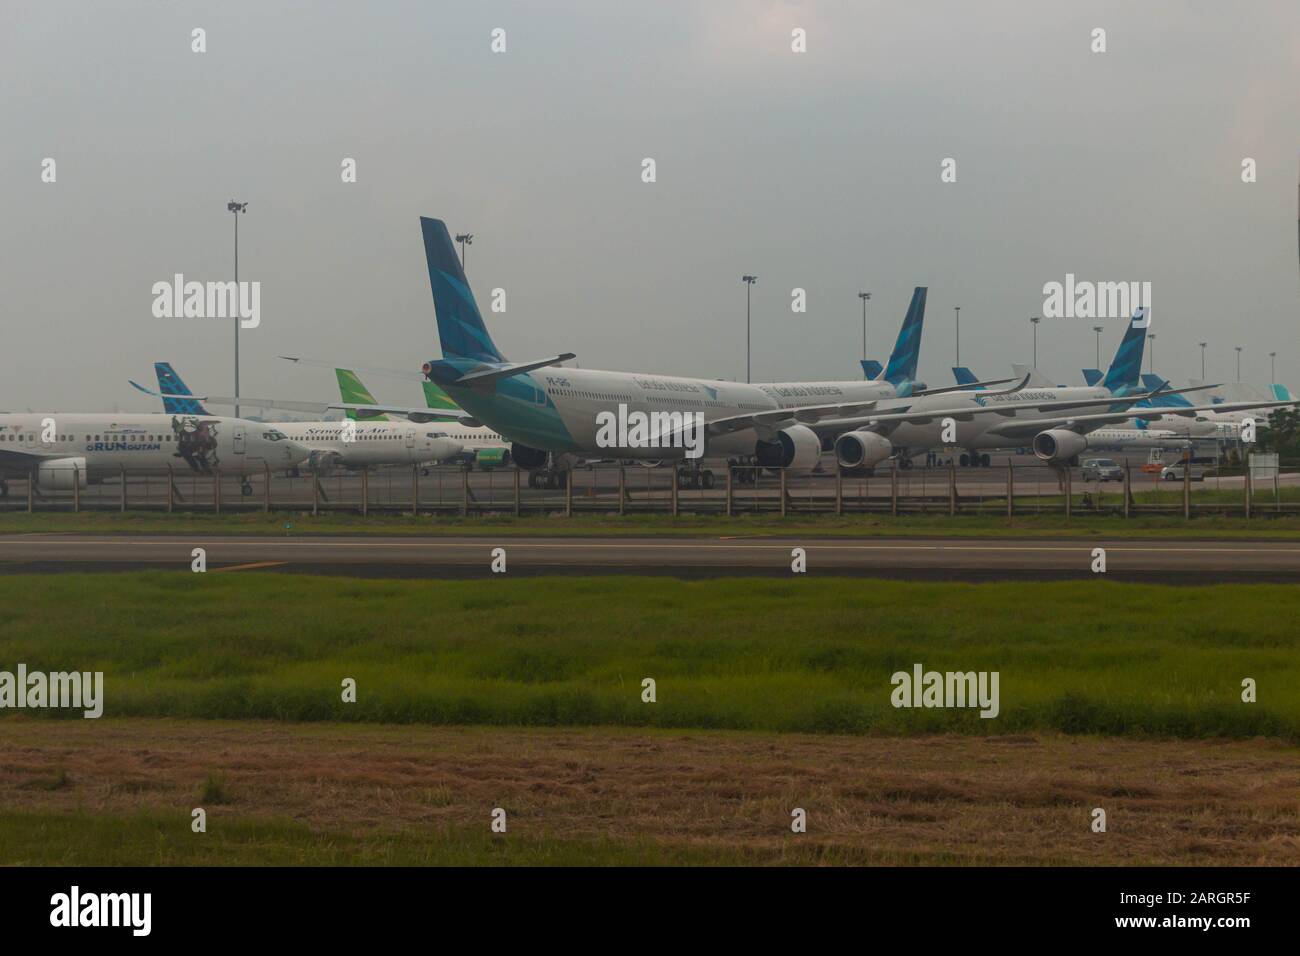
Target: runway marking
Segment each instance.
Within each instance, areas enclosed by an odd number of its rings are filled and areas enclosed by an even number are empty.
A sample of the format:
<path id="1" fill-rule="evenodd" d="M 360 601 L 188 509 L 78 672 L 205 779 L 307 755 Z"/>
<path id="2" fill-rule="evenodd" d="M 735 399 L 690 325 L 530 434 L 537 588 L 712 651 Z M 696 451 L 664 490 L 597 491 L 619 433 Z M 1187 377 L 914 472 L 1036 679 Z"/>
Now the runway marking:
<path id="1" fill-rule="evenodd" d="M 235 571 L 257 569 L 272 567 L 283 566 L 289 563 L 285 561 L 264 561 L 216 568 L 212 569 L 214 572 Z"/>

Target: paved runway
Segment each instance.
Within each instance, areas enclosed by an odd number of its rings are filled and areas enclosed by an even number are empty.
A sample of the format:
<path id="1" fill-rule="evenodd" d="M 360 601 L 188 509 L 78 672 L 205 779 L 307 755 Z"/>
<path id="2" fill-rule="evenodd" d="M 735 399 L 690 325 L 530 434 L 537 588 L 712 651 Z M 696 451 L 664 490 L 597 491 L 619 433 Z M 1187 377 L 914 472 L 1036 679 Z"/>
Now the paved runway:
<path id="1" fill-rule="evenodd" d="M 683 577 L 734 575 L 791 576 L 792 548 L 805 548 L 808 573 L 958 580 L 1092 578 L 1093 549 L 1105 548 L 1108 577 L 1202 584 L 1217 581 L 1300 581 L 1300 541 L 1132 538 L 1110 539 L 720 537 L 488 537 L 173 535 L 99 535 L 50 533 L 0 536 L 0 573 L 34 573 L 79 570 L 171 569 L 190 573 L 192 548 L 205 548 L 208 572 L 250 573 L 260 571 L 343 574 L 376 577 L 490 577 L 493 548 L 505 548 L 508 574 L 665 574 Z"/>

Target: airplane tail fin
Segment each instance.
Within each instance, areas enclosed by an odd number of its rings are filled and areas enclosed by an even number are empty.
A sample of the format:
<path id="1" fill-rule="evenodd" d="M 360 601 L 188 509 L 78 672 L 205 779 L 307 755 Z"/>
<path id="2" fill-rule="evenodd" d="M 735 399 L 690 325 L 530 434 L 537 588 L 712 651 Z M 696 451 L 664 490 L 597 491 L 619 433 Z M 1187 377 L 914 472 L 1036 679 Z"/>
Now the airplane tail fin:
<path id="1" fill-rule="evenodd" d="M 1081 370 L 1086 385 L 1091 387 L 1099 384 L 1102 380 L 1104 376 L 1100 369 L 1090 368 L 1085 368 Z"/>
<path id="2" fill-rule="evenodd" d="M 445 224 L 442 220 L 420 217 L 421 226 L 440 342 L 444 358 L 461 358 L 490 363 L 506 363 L 506 359 L 493 342 L 484 323 Z"/>
<path id="3" fill-rule="evenodd" d="M 979 381 L 978 377 L 967 367 L 953 367 L 952 370 L 955 382 L 960 385 L 969 385 Z"/>
<path id="4" fill-rule="evenodd" d="M 1013 363 L 1012 367 L 1015 375 L 1024 379 L 1026 387 L 1041 388 L 1049 388 L 1054 387 L 1054 383 L 1034 367 L 1026 364 Z"/>
<path id="5" fill-rule="evenodd" d="M 154 366 L 160 393 L 164 395 L 163 401 L 164 413 L 175 414 L 209 415 L 209 413 L 199 400 L 191 398 L 182 398 L 174 396 L 189 396 L 193 394 L 168 362 L 156 362 Z"/>
<path id="6" fill-rule="evenodd" d="M 1139 376 L 1148 324 L 1146 307 L 1141 307 L 1135 311 L 1112 361 L 1102 381 L 1102 385 L 1113 394 L 1121 394 L 1125 391 L 1135 389 L 1139 383 Z"/>
<path id="7" fill-rule="evenodd" d="M 859 360 L 866 380 L 876 380 L 880 378 L 884 368 L 880 362 L 872 359 Z"/>
<path id="8" fill-rule="evenodd" d="M 1193 407 L 1193 403 L 1189 401 L 1182 395 L 1165 395 L 1154 398 L 1149 403 L 1151 407 L 1182 407 L 1186 408 Z M 1157 375 L 1144 372 L 1141 376 L 1142 385 L 1149 391 L 1154 391 L 1168 385 L 1166 380 Z"/>
<path id="9" fill-rule="evenodd" d="M 377 401 L 364 385 L 353 370 L 336 367 L 335 371 L 342 402 L 350 404 L 369 405 L 377 405 Z M 384 413 L 363 413 L 359 415 L 355 409 L 346 409 L 348 419 L 366 421 L 386 421 L 390 418 Z"/>
<path id="10" fill-rule="evenodd" d="M 460 408 L 436 383 L 427 380 L 422 383 L 426 404 L 430 409 L 439 410 L 454 410 Z"/>
<path id="11" fill-rule="evenodd" d="M 916 287 L 908 310 L 893 351 L 883 374 L 884 379 L 895 386 L 914 381 L 917 370 L 928 288 L 924 287 Z"/>
<path id="12" fill-rule="evenodd" d="M 1281 401 L 1288 401 L 1292 400 L 1292 395 L 1287 387 L 1282 384 L 1274 383 L 1270 385 L 1270 390 L 1274 400 Z"/>

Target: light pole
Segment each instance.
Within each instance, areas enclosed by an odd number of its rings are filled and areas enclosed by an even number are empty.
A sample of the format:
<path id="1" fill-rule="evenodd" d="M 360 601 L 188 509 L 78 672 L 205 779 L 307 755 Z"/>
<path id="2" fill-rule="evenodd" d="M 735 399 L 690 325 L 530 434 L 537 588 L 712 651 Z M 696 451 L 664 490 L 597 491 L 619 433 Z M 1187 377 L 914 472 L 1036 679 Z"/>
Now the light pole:
<path id="1" fill-rule="evenodd" d="M 1100 336 L 1103 330 L 1103 326 L 1094 326 L 1093 329 L 1095 336 L 1096 343 L 1095 348 L 1096 355 L 1095 360 L 1095 367 L 1100 370 Z"/>
<path id="2" fill-rule="evenodd" d="M 1036 370 L 1037 364 L 1037 327 L 1041 320 L 1041 317 L 1031 317 L 1030 320 L 1033 332 L 1033 366 Z"/>
<path id="3" fill-rule="evenodd" d="M 960 312 L 961 306 L 954 307 L 955 313 L 955 365 L 960 367 Z"/>
<path id="4" fill-rule="evenodd" d="M 1156 337 L 1154 333 L 1150 333 L 1148 336 L 1150 343 L 1150 349 L 1149 372 L 1154 375 L 1154 342 Z"/>
<path id="5" fill-rule="evenodd" d="M 1275 358 L 1278 352 L 1274 351 L 1269 353 L 1270 361 L 1270 384 L 1276 382 L 1275 365 Z"/>
<path id="6" fill-rule="evenodd" d="M 1239 382 L 1241 381 L 1240 368 L 1240 364 L 1242 349 L 1242 347 L 1238 346 L 1234 348 L 1237 354 L 1236 361 L 1236 377 L 1235 381 Z"/>
<path id="7" fill-rule="evenodd" d="M 461 244 L 462 260 L 462 272 L 465 272 L 465 264 L 466 250 L 465 248 L 468 244 L 472 244 L 473 234 L 457 234 L 454 240 Z"/>
<path id="8" fill-rule="evenodd" d="M 234 416 L 239 419 L 240 415 L 239 397 L 240 393 L 240 361 L 239 334 L 241 323 L 240 317 L 236 309 L 234 329 L 235 334 L 234 343 Z M 246 212 L 248 202 L 228 201 L 227 209 L 234 215 L 234 275 L 237 291 L 238 289 L 238 228 L 239 214 Z"/>
<path id="9" fill-rule="evenodd" d="M 1201 352 L 1201 380 L 1204 384 L 1206 374 L 1205 369 L 1205 350 L 1207 346 L 1207 342 L 1201 341 L 1199 345 Z"/>
<path id="10" fill-rule="evenodd" d="M 746 381 L 748 384 L 751 380 L 751 359 L 750 310 L 751 292 L 752 286 L 757 280 L 757 276 L 753 275 L 744 275 L 741 280 L 747 285 L 746 302 Z"/>
<path id="11" fill-rule="evenodd" d="M 863 344 L 863 353 L 862 357 L 865 362 L 867 356 L 867 303 L 872 297 L 872 292 L 859 292 L 858 297 L 862 300 Z"/>

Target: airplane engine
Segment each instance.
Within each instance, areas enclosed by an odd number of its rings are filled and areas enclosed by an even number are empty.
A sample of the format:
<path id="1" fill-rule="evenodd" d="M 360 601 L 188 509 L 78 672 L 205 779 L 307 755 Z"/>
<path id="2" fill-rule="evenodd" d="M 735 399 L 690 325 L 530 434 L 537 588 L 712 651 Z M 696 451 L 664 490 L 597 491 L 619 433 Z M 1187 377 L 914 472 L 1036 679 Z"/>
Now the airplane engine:
<path id="1" fill-rule="evenodd" d="M 512 443 L 511 450 L 511 456 L 517 466 L 523 470 L 530 471 L 545 468 L 548 462 L 549 454 L 548 452 L 526 446 L 519 443 Z"/>
<path id="2" fill-rule="evenodd" d="M 74 480 L 81 489 L 87 487 L 87 466 L 85 457 L 72 457 L 42 461 L 37 465 L 35 476 L 37 485 L 45 491 L 73 490 Z"/>
<path id="3" fill-rule="evenodd" d="M 811 473 L 820 462 L 821 454 L 821 443 L 815 432 L 805 425 L 796 424 L 779 431 L 775 441 L 757 441 L 755 447 L 755 457 L 759 465 L 768 468 L 783 468 L 796 473 Z"/>
<path id="4" fill-rule="evenodd" d="M 1052 463 L 1064 464 L 1088 448 L 1087 436 L 1065 429 L 1052 429 L 1041 432 L 1034 437 L 1032 445 L 1035 455 L 1041 460 Z"/>
<path id="5" fill-rule="evenodd" d="M 844 468 L 866 468 L 871 467 L 890 457 L 894 450 L 891 442 L 886 438 L 876 433 L 867 431 L 855 431 L 841 435 L 835 442 L 834 448 L 838 464 Z"/>

